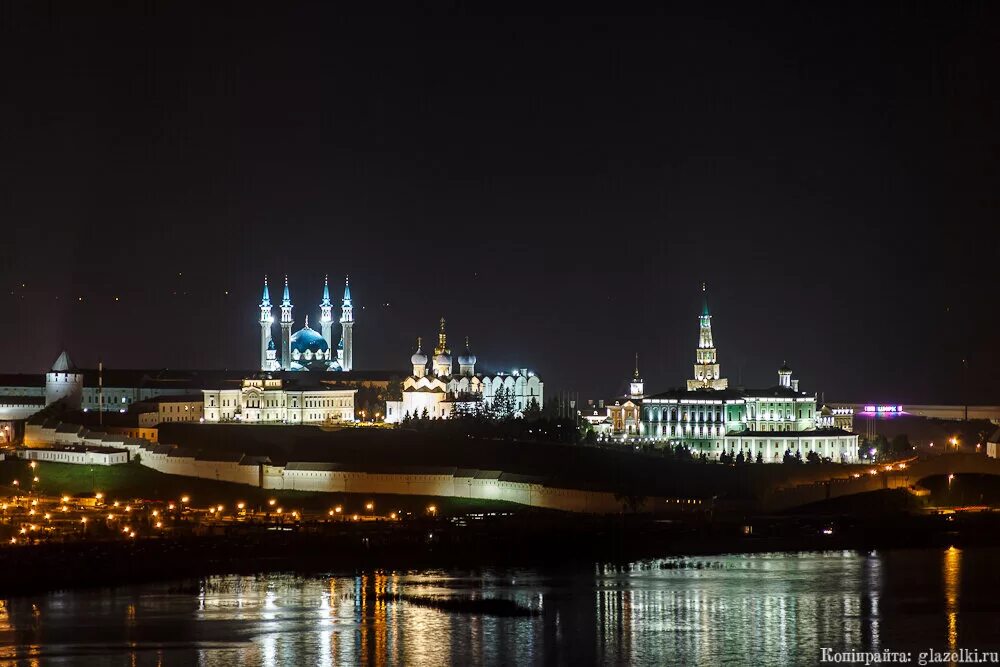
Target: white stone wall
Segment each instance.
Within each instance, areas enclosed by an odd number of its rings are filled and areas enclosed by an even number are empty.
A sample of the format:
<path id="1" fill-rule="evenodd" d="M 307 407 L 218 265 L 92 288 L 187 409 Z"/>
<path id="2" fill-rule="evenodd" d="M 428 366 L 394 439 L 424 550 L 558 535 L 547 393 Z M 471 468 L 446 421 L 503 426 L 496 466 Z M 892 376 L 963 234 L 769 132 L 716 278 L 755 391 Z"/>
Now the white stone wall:
<path id="1" fill-rule="evenodd" d="M 36 461 L 106 466 L 128 463 L 128 452 L 94 451 L 87 451 L 81 452 L 56 449 L 23 449 L 18 452 L 19 458 Z"/>
<path id="2" fill-rule="evenodd" d="M 132 458 L 138 453 L 142 465 L 166 474 L 224 481 L 277 490 L 294 490 L 324 492 L 421 495 L 507 501 L 531 506 L 577 512 L 604 513 L 620 513 L 624 503 L 612 493 L 551 488 L 540 484 L 454 476 L 449 473 L 426 474 L 408 473 L 373 473 L 350 471 L 299 470 L 267 465 L 242 465 L 231 462 L 208 461 L 153 452 L 134 439 L 125 439 L 119 444 L 76 437 L 78 444 L 96 442 L 125 449 Z M 649 497 L 643 506 L 648 509 L 699 508 L 699 500 Z M 54 430 L 29 425 L 34 442 L 38 443 L 47 438 L 48 445 L 54 442 Z"/>

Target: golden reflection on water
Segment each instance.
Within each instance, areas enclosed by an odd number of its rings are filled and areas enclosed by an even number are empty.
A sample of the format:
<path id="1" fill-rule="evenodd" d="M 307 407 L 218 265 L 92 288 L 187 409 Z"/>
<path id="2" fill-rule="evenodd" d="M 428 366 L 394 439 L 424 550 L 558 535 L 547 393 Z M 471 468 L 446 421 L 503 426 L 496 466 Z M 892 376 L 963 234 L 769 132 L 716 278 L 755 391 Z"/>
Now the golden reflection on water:
<path id="1" fill-rule="evenodd" d="M 962 554 L 961 550 L 954 547 L 951 547 L 944 552 L 943 563 L 943 578 L 944 584 L 945 606 L 947 617 L 947 635 L 949 650 L 953 652 L 958 650 L 958 621 L 961 566 L 961 560 Z"/>
<path id="2" fill-rule="evenodd" d="M 936 640 L 938 647 L 959 648 L 959 584 L 964 573 L 967 609 L 975 605 L 976 554 L 951 550 L 891 555 L 844 552 L 705 557 L 696 568 L 665 561 L 579 572 L 497 571 L 405 573 L 371 571 L 353 576 L 305 578 L 292 575 L 213 577 L 180 592 L 148 585 L 126 593 L 75 592 L 37 598 L 38 606 L 25 599 L 0 600 L 0 663 L 43 661 L 54 647 L 86 646 L 91 629 L 98 628 L 116 643 L 115 664 L 199 664 L 204 667 L 234 664 L 294 665 L 499 664 L 739 664 L 746 658 L 757 664 L 807 664 L 823 647 L 902 648 L 908 641 Z M 443 610 L 392 598 L 395 593 L 419 597 L 504 598 L 545 610 L 540 616 L 514 618 Z M 924 603 L 937 603 L 937 614 L 916 614 L 896 607 L 900 592 Z M 962 639 L 968 644 L 982 631 L 974 615 L 962 617 Z M 940 623 L 943 593 L 946 624 Z"/>

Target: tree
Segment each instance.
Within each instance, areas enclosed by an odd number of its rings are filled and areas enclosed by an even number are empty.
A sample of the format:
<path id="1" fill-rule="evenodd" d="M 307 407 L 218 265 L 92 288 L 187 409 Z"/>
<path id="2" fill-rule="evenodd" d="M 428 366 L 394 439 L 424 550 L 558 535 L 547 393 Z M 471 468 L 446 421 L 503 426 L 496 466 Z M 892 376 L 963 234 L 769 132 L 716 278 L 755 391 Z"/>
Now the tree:
<path id="1" fill-rule="evenodd" d="M 405 428 L 411 427 L 413 419 L 410 412 L 406 411 L 404 416 L 401 422 L 401 426 Z"/>
<path id="2" fill-rule="evenodd" d="M 907 434 L 899 434 L 894 436 L 889 446 L 889 450 L 894 456 L 898 456 L 912 453 L 913 448 L 908 438 Z"/>
<path id="3" fill-rule="evenodd" d="M 513 391 L 501 385 L 496 391 L 488 407 L 487 416 L 494 420 L 501 421 L 514 417 L 516 410 L 516 403 Z"/>
<path id="4" fill-rule="evenodd" d="M 816 464 L 821 463 L 821 459 L 819 455 L 816 451 L 810 451 L 806 457 L 806 461 L 810 463 Z"/>
<path id="5" fill-rule="evenodd" d="M 743 465 L 746 461 L 746 459 L 742 450 L 741 448 L 741 451 L 736 455 L 735 462 L 738 465 Z"/>
<path id="6" fill-rule="evenodd" d="M 756 463 L 762 463 L 764 462 L 762 452 L 758 451 L 756 458 Z"/>
<path id="7" fill-rule="evenodd" d="M 542 410 L 537 400 L 533 396 L 528 403 L 527 406 L 523 412 L 524 420 L 531 422 L 541 419 L 542 415 Z"/>
<path id="8" fill-rule="evenodd" d="M 423 421 L 429 421 L 430 418 L 428 410 L 426 406 L 425 406 L 422 411 L 420 416 L 420 420 Z"/>
<path id="9" fill-rule="evenodd" d="M 389 380 L 388 384 L 385 390 L 385 400 L 397 401 L 402 400 L 402 383 L 398 377 L 392 376 Z"/>

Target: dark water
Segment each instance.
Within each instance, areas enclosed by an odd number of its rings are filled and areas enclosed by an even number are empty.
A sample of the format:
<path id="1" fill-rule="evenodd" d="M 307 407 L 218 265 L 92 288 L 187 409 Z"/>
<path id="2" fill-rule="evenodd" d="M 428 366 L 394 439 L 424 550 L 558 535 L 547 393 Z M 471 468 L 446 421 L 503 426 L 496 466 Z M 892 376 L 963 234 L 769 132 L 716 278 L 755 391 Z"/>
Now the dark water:
<path id="1" fill-rule="evenodd" d="M 196 665 L 489 664 L 818 664 L 821 647 L 861 650 L 996 649 L 1000 643 L 1000 551 L 951 549 L 862 553 L 841 552 L 700 557 L 683 561 L 704 566 L 666 569 L 679 560 L 637 562 L 626 568 L 584 567 L 565 570 L 489 570 L 478 572 L 371 573 L 363 576 L 305 578 L 289 575 L 211 578 L 200 581 L 48 594 L 0 601 L 0 664 L 49 665 Z M 540 611 L 535 617 L 504 617 L 448 611 L 407 602 L 385 601 L 384 593 L 426 596 L 503 598 Z"/>

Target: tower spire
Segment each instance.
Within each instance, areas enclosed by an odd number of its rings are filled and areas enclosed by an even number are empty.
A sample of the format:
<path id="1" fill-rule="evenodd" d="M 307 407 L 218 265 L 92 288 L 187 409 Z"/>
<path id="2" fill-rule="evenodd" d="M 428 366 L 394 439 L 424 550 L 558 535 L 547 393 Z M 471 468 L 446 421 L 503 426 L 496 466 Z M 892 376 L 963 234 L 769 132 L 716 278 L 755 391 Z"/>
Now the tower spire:
<path id="1" fill-rule="evenodd" d="M 644 394 L 644 386 L 643 381 L 639 373 L 638 362 L 638 354 L 636 351 L 635 356 L 635 364 L 633 377 L 630 383 L 630 388 L 629 394 L 632 399 L 642 398 Z"/>
<path id="2" fill-rule="evenodd" d="M 268 357 L 268 350 L 273 347 L 272 332 L 273 317 L 272 314 L 272 305 L 270 299 L 267 275 L 265 273 L 262 300 L 259 307 L 260 312 L 259 319 L 259 323 L 261 328 L 260 351 L 260 366 L 261 370 L 273 370 L 271 362 Z"/>
<path id="3" fill-rule="evenodd" d="M 341 366 L 342 370 L 349 371 L 353 369 L 353 328 L 354 322 L 352 301 L 349 283 L 349 276 L 345 274 L 345 287 L 342 301 L 341 324 L 342 330 L 341 343 L 343 347 L 341 362 Z"/>
<path id="4" fill-rule="evenodd" d="M 280 307 L 281 313 L 280 325 L 281 327 L 281 368 L 289 371 L 291 362 L 291 352 L 290 345 L 292 322 L 292 310 L 293 306 L 291 301 L 287 273 L 284 280 L 284 286 L 282 302 Z"/>
<path id="5" fill-rule="evenodd" d="M 707 301 L 707 287 L 703 281 L 702 286 L 703 304 L 702 311 L 699 317 L 699 340 L 696 352 L 696 362 L 694 366 L 694 378 L 687 382 L 688 391 L 702 389 L 727 389 L 728 381 L 720 376 L 720 369 L 717 359 L 717 353 L 714 343 L 711 325 L 711 318 Z"/>
<path id="6" fill-rule="evenodd" d="M 441 316 L 440 322 L 438 338 L 439 339 L 438 346 L 435 350 L 435 354 L 445 354 L 449 352 L 447 345 L 447 337 L 445 327 L 445 318 Z"/>
<path id="7" fill-rule="evenodd" d="M 271 305 L 269 293 L 268 280 L 267 276 L 265 273 L 264 281 L 261 306 L 269 306 Z"/>
<path id="8" fill-rule="evenodd" d="M 328 275 L 325 275 L 321 304 L 321 313 L 320 322 L 322 335 L 326 342 L 329 350 L 333 348 L 332 341 L 332 329 L 333 325 L 332 308 L 332 303 L 330 297 L 328 281 Z"/>

